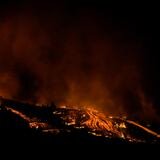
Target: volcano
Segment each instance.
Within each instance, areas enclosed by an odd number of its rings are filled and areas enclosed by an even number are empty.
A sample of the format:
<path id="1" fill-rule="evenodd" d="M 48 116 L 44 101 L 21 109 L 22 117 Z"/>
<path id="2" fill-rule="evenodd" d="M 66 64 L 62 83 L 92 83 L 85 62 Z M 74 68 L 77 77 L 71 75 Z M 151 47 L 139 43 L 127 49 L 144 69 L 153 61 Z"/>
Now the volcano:
<path id="1" fill-rule="evenodd" d="M 93 107 L 89 106 L 71 106 L 67 105 L 61 106 L 57 106 L 53 103 L 49 105 L 35 105 L 14 100 L 9 99 L 1 98 L 0 103 L 0 121 L 1 133 L 6 140 L 11 139 L 17 140 L 21 137 L 22 142 L 25 141 L 26 137 L 35 141 L 35 140 L 39 143 L 43 142 L 47 142 L 55 144 L 88 144 L 96 143 L 103 144 L 108 144 L 112 143 L 117 144 L 135 144 L 139 143 L 160 144 L 160 134 L 152 130 L 153 126 L 149 126 L 147 123 L 141 124 L 136 121 L 131 120 L 126 117 L 116 117 L 104 114 L 100 112 Z"/>

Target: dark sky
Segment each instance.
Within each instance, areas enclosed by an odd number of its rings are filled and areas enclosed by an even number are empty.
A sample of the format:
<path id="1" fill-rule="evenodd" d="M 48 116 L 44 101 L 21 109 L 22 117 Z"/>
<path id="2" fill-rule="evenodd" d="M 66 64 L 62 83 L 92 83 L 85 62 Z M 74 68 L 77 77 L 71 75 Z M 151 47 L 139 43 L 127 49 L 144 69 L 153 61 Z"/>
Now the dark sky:
<path id="1" fill-rule="evenodd" d="M 114 5 L 97 2 L 88 3 L 67 1 L 64 0 L 51 2 L 47 1 L 34 3 L 26 2 L 12 2 L 8 1 L 1 3 L 0 8 L 1 61 L 1 70 L 0 68 L 1 78 L 0 85 L 2 94 L 20 99 L 42 101 L 44 96 L 45 102 L 54 99 L 59 103 L 61 100 L 71 103 L 82 101 L 88 105 L 92 101 L 98 105 L 104 105 L 108 104 L 110 110 L 115 109 L 115 105 L 120 104 L 120 107 L 116 108 L 118 113 L 124 110 L 135 113 L 141 109 L 146 113 L 152 111 L 148 105 L 148 109 L 144 110 L 146 103 L 151 103 L 158 111 L 160 104 L 159 100 L 160 96 L 159 92 L 160 86 L 158 48 L 159 31 L 158 20 L 158 8 L 150 4 L 114 4 Z M 106 101 L 107 95 L 115 102 Z M 86 98 L 86 92 L 89 96 Z"/>

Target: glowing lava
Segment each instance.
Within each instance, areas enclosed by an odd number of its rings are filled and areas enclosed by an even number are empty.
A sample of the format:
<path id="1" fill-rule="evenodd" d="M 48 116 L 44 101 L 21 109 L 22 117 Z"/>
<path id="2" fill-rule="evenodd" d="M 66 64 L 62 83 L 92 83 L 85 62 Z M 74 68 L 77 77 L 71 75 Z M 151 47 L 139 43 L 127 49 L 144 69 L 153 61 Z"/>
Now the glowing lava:
<path id="1" fill-rule="evenodd" d="M 45 105 L 40 106 L 36 105 L 32 105 L 2 98 L 0 100 L 1 113 L 4 109 L 16 115 L 27 122 L 30 129 L 35 129 L 44 133 L 52 133 L 52 135 L 60 134 L 62 133 L 66 134 L 71 133 L 75 133 L 78 129 L 79 131 L 77 132 L 91 134 L 95 136 L 98 136 L 110 138 L 120 138 L 126 141 L 133 142 L 155 142 L 159 142 L 160 134 L 159 134 L 136 122 L 132 120 L 125 118 L 106 115 L 100 112 L 91 106 L 60 106 L 60 107 L 49 105 L 51 106 Z"/>
<path id="2" fill-rule="evenodd" d="M 123 137 L 123 133 L 121 131 L 120 132 L 116 126 L 115 122 L 111 119 L 106 117 L 106 116 L 101 113 L 100 113 L 94 109 L 88 108 L 87 107 L 86 112 L 89 116 L 90 118 L 85 122 L 84 123 L 87 127 L 97 130 L 104 131 L 108 131 L 113 133 L 119 136 L 119 137 Z"/>

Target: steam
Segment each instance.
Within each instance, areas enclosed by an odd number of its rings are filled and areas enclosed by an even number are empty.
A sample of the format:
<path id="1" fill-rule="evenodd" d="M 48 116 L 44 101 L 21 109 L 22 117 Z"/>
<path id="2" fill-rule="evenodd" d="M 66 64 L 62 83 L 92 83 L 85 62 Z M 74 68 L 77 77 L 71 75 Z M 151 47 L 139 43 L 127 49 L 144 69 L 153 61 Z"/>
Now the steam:
<path id="1" fill-rule="evenodd" d="M 111 30 L 111 25 L 104 27 L 103 22 L 93 12 L 89 13 L 78 13 L 75 18 L 65 14 L 60 10 L 55 12 L 53 16 L 38 14 L 30 10 L 5 16 L 0 23 L 0 95 L 21 100 L 39 103 L 49 103 L 53 101 L 58 104 L 63 103 L 77 105 L 91 105 L 96 106 L 105 111 L 111 114 L 136 114 L 140 116 L 145 115 L 147 119 L 155 115 L 154 107 L 151 103 L 146 102 L 147 97 L 143 91 L 141 76 L 141 66 L 143 62 L 140 53 L 142 49 L 132 38 L 126 36 L 123 32 L 119 32 L 115 29 Z"/>

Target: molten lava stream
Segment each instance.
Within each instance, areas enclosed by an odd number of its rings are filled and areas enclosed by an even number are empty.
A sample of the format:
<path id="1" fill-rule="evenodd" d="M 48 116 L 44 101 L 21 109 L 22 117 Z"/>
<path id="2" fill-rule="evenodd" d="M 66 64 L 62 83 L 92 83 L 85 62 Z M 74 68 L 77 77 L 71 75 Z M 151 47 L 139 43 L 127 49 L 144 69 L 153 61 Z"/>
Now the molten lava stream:
<path id="1" fill-rule="evenodd" d="M 127 122 L 136 126 L 140 128 L 153 135 L 154 136 L 158 137 L 159 138 L 160 138 L 160 134 L 157 133 L 139 124 L 135 122 L 130 120 L 126 120 Z"/>
<path id="2" fill-rule="evenodd" d="M 124 136 L 123 135 L 123 133 L 118 130 L 115 126 L 113 121 L 110 119 L 105 117 L 105 115 L 94 110 L 89 108 L 89 109 L 86 110 L 86 111 L 90 118 L 85 122 L 84 123 L 86 126 L 92 129 L 97 130 L 104 131 L 108 131 L 113 133 L 120 137 Z"/>
<path id="3" fill-rule="evenodd" d="M 106 116 L 91 108 L 87 108 L 86 110 L 85 108 L 86 113 L 89 115 L 89 119 L 82 124 L 84 124 L 89 128 L 94 129 L 92 130 L 106 131 L 106 132 L 108 131 L 115 134 L 119 137 L 124 138 L 124 134 L 122 130 L 119 129 L 122 128 L 120 122 L 120 125 L 118 124 L 116 120 L 114 120 L 112 116 L 112 118 L 107 118 Z M 128 123 L 134 125 L 132 126 L 136 126 L 141 129 L 158 138 L 160 138 L 160 134 L 157 133 L 137 123 L 133 121 L 129 120 L 125 120 L 119 117 L 115 117 L 115 119 L 120 120 L 125 126 L 125 123 Z M 119 125 L 116 125 L 117 124 Z M 125 127 L 126 129 L 126 126 Z"/>

